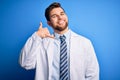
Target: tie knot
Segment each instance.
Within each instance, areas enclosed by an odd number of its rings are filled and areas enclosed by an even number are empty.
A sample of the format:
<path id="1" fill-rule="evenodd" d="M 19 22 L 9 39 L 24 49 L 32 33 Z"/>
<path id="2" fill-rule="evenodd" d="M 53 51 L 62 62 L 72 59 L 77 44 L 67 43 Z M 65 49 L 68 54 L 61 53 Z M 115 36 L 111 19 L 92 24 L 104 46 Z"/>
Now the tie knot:
<path id="1" fill-rule="evenodd" d="M 63 34 L 61 37 L 60 35 L 60 40 L 63 41 L 65 41 L 66 38 Z"/>

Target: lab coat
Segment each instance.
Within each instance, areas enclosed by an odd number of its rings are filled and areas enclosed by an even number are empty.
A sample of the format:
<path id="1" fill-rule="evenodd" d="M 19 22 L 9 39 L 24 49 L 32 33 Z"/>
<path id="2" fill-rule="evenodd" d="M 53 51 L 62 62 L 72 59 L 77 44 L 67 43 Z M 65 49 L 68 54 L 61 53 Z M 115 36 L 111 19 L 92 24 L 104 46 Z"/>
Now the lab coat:
<path id="1" fill-rule="evenodd" d="M 27 41 L 22 50 L 21 51 L 19 61 L 20 61 L 20 65 L 24 68 L 28 70 L 30 69 L 34 69 L 35 67 L 36 71 L 35 76 L 35 80 L 51 80 L 52 68 L 52 63 L 54 56 L 53 58 L 55 44 L 59 43 L 58 42 L 56 39 L 48 38 L 41 39 L 35 32 Z M 91 43 L 90 40 L 71 31 L 70 44 L 70 79 L 73 80 L 99 80 L 99 67 L 98 62 L 96 57 L 95 52 Z"/>

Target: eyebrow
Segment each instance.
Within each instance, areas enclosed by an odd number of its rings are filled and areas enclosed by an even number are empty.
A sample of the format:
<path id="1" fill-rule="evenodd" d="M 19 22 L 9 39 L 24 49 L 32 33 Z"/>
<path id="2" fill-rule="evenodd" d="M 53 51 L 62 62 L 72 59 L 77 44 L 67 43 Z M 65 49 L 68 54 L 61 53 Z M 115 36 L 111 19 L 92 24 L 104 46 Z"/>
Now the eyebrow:
<path id="1" fill-rule="evenodd" d="M 65 13 L 65 11 L 60 12 L 63 13 Z"/>
<path id="2" fill-rule="evenodd" d="M 54 16 L 55 15 L 57 14 L 52 14 L 50 17 Z M 63 11 L 61 13 L 60 11 L 60 15 L 62 13 L 66 13 Z"/>

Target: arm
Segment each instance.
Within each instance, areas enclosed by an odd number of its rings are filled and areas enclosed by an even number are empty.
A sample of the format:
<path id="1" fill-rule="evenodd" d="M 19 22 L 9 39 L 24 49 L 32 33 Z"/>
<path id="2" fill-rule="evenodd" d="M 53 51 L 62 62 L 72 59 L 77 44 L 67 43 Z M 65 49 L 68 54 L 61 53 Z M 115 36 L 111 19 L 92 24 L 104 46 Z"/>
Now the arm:
<path id="1" fill-rule="evenodd" d="M 43 49 L 42 43 L 42 39 L 38 36 L 36 32 L 27 40 L 27 41 L 24 46 L 22 50 L 21 51 L 19 61 L 20 65 L 26 69 L 34 69 L 35 68 L 36 60 L 37 57 L 35 56 L 38 54 L 39 50 L 43 50 L 42 47 Z"/>
<path id="2" fill-rule="evenodd" d="M 42 28 L 42 23 L 40 23 L 40 26 L 37 32 L 36 32 L 29 38 L 21 51 L 20 58 L 19 59 L 20 65 L 26 69 L 34 69 L 36 64 L 37 56 L 37 54 L 42 54 L 45 50 L 42 42 L 43 38 L 49 37 L 53 38 L 53 36 L 51 36 L 47 28 Z"/>
<path id="3" fill-rule="evenodd" d="M 87 51 L 88 55 L 87 53 L 88 58 L 87 56 L 87 61 L 86 74 L 85 76 L 86 80 L 99 80 L 99 66 L 96 55 L 95 54 L 94 48 L 93 47 L 90 41 L 88 44 Z"/>

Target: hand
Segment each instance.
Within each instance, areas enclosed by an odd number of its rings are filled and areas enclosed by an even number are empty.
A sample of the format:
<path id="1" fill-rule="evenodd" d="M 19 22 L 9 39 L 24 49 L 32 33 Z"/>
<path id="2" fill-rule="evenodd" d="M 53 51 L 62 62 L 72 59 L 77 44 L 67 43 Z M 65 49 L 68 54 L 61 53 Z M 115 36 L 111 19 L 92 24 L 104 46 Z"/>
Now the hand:
<path id="1" fill-rule="evenodd" d="M 40 25 L 38 30 L 37 33 L 41 38 L 46 38 L 47 37 L 54 38 L 54 36 L 52 35 L 50 35 L 50 33 L 48 29 L 49 28 L 43 28 L 42 26 L 42 22 L 40 22 Z"/>

